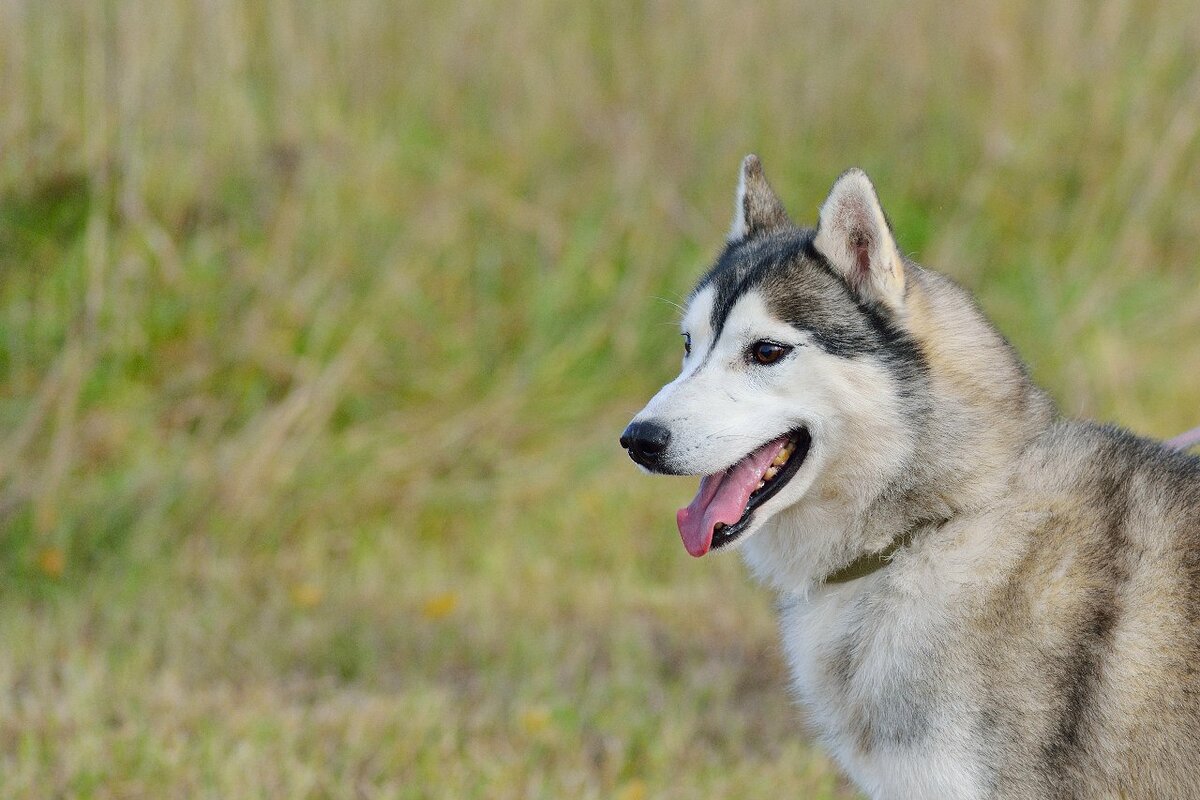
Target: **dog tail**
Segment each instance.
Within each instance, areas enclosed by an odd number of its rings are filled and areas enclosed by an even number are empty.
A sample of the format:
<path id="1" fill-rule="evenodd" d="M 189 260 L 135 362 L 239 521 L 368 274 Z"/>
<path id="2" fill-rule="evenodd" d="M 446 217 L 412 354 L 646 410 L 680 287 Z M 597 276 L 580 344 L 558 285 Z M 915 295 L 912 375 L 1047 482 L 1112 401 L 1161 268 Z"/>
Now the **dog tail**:
<path id="1" fill-rule="evenodd" d="M 1200 427 L 1198 427 L 1176 436 L 1165 442 L 1166 447 L 1182 450 L 1188 450 L 1200 444 Z"/>

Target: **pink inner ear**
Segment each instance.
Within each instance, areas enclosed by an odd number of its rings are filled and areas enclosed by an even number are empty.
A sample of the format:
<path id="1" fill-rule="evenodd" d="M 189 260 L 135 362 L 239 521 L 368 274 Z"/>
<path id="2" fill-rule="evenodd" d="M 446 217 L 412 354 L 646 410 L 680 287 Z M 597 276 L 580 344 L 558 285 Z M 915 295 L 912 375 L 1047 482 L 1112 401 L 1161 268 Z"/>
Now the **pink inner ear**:
<path id="1" fill-rule="evenodd" d="M 854 278 L 856 283 L 860 284 L 866 281 L 870 272 L 870 249 L 871 241 L 869 235 L 862 231 L 856 231 L 851 238 L 851 246 L 855 253 L 856 271 Z"/>

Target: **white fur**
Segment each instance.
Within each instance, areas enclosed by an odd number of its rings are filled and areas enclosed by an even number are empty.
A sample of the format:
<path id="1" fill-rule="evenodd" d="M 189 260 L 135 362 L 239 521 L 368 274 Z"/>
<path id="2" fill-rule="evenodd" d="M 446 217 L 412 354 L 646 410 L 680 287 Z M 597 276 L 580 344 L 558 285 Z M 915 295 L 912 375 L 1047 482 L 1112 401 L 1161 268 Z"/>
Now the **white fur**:
<path id="1" fill-rule="evenodd" d="M 783 604 L 780 626 L 795 691 L 825 745 L 863 791 L 876 800 L 919 798 L 983 798 L 986 784 L 981 755 L 972 750 L 976 732 L 961 727 L 973 715 L 953 705 L 970 695 L 970 675 L 939 674 L 929 643 L 953 650 L 961 609 L 979 600 L 990 572 L 997 575 L 1019 555 L 1016 547 L 980 549 L 981 538 L 972 534 L 1003 521 L 1032 529 L 1043 519 L 1040 515 L 1014 515 L 1005 511 L 994 518 L 984 515 L 923 533 L 922 545 L 900 553 L 888 569 L 849 583 L 815 587 Z M 916 745 L 875 746 L 864 754 L 847 724 L 848 711 L 883 707 L 903 696 L 904 687 L 896 681 L 912 675 L 932 677 L 942 689 L 941 706 L 947 713 L 937 714 L 932 730 Z M 838 696 L 835 679 L 826 670 L 827 658 L 850 630 L 866 634 L 857 655 L 851 695 Z M 863 603 L 869 604 L 869 614 L 862 614 Z"/>
<path id="2" fill-rule="evenodd" d="M 912 449 L 911 433 L 895 400 L 890 377 L 882 365 L 866 359 L 854 361 L 834 356 L 814 347 L 807 355 L 802 378 L 811 411 L 808 422 L 813 442 L 802 472 L 808 472 L 808 482 L 798 487 L 799 473 L 774 499 L 783 502 L 766 504 L 748 533 L 757 532 L 753 539 L 742 536 L 744 556 L 759 580 L 780 592 L 805 592 L 815 582 L 866 550 L 884 546 L 886 542 L 861 542 L 852 536 L 857 520 L 875 498 L 874 492 L 907 463 Z"/>
<path id="3" fill-rule="evenodd" d="M 728 242 L 736 242 L 745 238 L 750 230 L 745 215 L 746 173 L 746 163 L 753 156 L 747 156 L 739 167 L 737 191 L 735 193 L 735 214 L 727 238 Z"/>
<path id="4" fill-rule="evenodd" d="M 680 373 L 635 419 L 651 419 L 671 429 L 670 469 L 711 475 L 800 424 L 812 433 L 811 451 L 793 478 L 756 511 L 737 544 L 755 574 L 779 593 L 783 642 L 797 693 L 825 745 L 863 792 L 876 800 L 1073 796 L 1200 797 L 1197 762 L 1200 682 L 1196 672 L 1194 577 L 1179 565 L 1194 563 L 1200 502 L 1186 463 L 1116 430 L 1055 420 L 1053 404 L 1029 379 L 1019 360 L 959 287 L 901 259 L 868 178 L 853 170 L 839 179 L 824 206 L 814 244 L 862 301 L 886 305 L 922 353 L 920 376 L 894 369 L 867 349 L 848 358 L 829 354 L 808 334 L 773 317 L 761 292 L 772 290 L 768 280 L 738 299 L 717 337 L 709 324 L 715 296 L 711 287 L 697 292 L 683 320 L 694 346 Z M 749 220 L 745 220 L 745 165 L 730 237 L 785 223 L 753 163 Z M 903 537 L 904 544 L 885 568 L 844 583 L 825 583 L 824 576 Z M 769 338 L 795 347 L 782 361 L 764 367 L 745 357 L 750 343 Z"/>
<path id="5" fill-rule="evenodd" d="M 684 360 L 680 375 L 658 393 L 635 419 L 652 419 L 669 427 L 679 470 L 693 474 L 710 474 L 725 469 L 759 446 L 802 424 L 809 429 L 813 442 L 803 467 L 781 491 L 756 511 L 753 523 L 736 543 L 759 579 L 794 601 L 784 609 L 781 624 L 796 691 L 811 712 L 824 741 L 860 787 L 876 798 L 972 798 L 981 796 L 974 755 L 965 749 L 972 737 L 950 725 L 936 731 L 938 748 L 925 739 L 919 748 L 874 748 L 863 758 L 849 733 L 844 732 L 845 702 L 833 699 L 820 657 L 842 639 L 864 590 L 878 595 L 879 574 L 843 586 L 821 587 L 820 579 L 864 551 L 884 545 L 859 539 L 860 517 L 876 498 L 871 494 L 910 462 L 913 445 L 887 368 L 871 359 L 846 359 L 824 352 L 803 333 L 772 316 L 757 289 L 738 299 L 716 341 L 710 323 L 714 294 L 710 286 L 697 293 L 685 314 L 682 328 L 692 336 L 692 354 Z M 950 610 L 943 607 L 947 595 L 933 592 L 950 576 L 930 576 L 917 556 L 905 552 L 905 568 L 887 571 L 898 587 L 871 617 L 876 630 L 855 679 L 857 707 L 887 702 L 891 677 L 921 670 L 913 663 L 920 644 L 936 640 Z M 763 338 L 795 346 L 785 361 L 765 367 L 747 363 L 746 348 Z"/>
<path id="6" fill-rule="evenodd" d="M 804 373 L 815 349 L 808 346 L 808 336 L 769 316 L 757 292 L 740 298 L 727 318 L 720 338 L 713 342 L 707 318 L 688 310 L 684 323 L 685 332 L 692 334 L 692 355 L 684 361 L 681 375 L 661 389 L 634 420 L 652 419 L 668 427 L 672 436 L 672 463 L 679 472 L 700 475 L 713 474 L 725 470 L 753 450 L 808 421 L 808 408 L 815 399 L 808 394 L 808 382 L 797 380 Z M 782 363 L 766 367 L 747 363 L 745 352 L 752 343 L 765 337 L 796 348 Z M 693 304 L 711 306 L 711 290 L 705 289 Z"/>
<path id="7" fill-rule="evenodd" d="M 713 341 L 710 321 L 714 292 L 707 286 L 691 301 L 682 326 L 692 337 L 692 355 L 684 360 L 680 375 L 656 394 L 634 420 L 653 419 L 671 430 L 674 467 L 687 474 L 706 475 L 722 471 L 765 443 L 800 426 L 808 428 L 813 441 L 801 470 L 773 497 L 755 511 L 752 524 L 737 542 L 759 579 L 783 592 L 801 591 L 866 548 L 881 544 L 832 534 L 850 530 L 859 513 L 875 498 L 867 490 L 882 486 L 905 464 L 911 452 L 910 432 L 897 406 L 888 403 L 894 395 L 886 368 L 870 359 L 850 360 L 828 354 L 814 344 L 808 335 L 773 317 L 756 289 L 739 298 L 727 318 L 719 340 Z M 795 346 L 781 363 L 765 366 L 747 364 L 746 349 L 761 338 Z"/>
<path id="8" fill-rule="evenodd" d="M 819 591 L 821 596 L 785 609 L 781 619 L 784 646 L 792 672 L 794 689 L 821 734 L 822 742 L 856 782 L 874 800 L 907 800 L 911 798 L 982 798 L 980 780 L 971 767 L 979 755 L 970 751 L 971 732 L 957 730 L 951 722 L 916 746 L 877 746 L 864 754 L 845 727 L 846 700 L 832 701 L 830 679 L 821 669 L 819 657 L 843 635 L 864 585 L 880 578 L 873 576 L 858 582 Z M 892 678 L 924 668 L 916 649 L 938 635 L 945 624 L 944 615 L 932 613 L 922 604 L 927 598 L 919 597 L 879 606 L 870 621 L 876 631 L 872 647 L 861 654 L 852 701 L 861 709 L 888 703 L 896 690 Z M 959 719 L 960 715 L 947 715 L 947 720 Z"/>

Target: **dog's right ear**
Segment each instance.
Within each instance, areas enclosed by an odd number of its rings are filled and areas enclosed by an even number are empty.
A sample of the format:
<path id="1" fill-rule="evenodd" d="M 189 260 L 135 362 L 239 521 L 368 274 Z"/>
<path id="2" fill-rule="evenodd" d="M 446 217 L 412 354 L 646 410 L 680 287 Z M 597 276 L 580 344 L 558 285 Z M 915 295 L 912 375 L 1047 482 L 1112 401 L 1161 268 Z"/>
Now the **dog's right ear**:
<path id="1" fill-rule="evenodd" d="M 728 238 L 729 243 L 738 242 L 760 234 L 789 227 L 793 225 L 782 203 L 766 179 L 761 163 L 756 155 L 751 154 L 745 157 L 741 165 L 735 204 L 735 214 Z"/>

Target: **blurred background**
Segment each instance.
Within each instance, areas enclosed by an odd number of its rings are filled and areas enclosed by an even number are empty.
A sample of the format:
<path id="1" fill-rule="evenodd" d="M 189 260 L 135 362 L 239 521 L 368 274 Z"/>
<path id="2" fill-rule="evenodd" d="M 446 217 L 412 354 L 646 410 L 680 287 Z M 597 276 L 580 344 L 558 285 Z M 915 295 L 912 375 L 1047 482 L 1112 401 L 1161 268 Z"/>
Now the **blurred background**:
<path id="1" fill-rule="evenodd" d="M 833 178 L 853 164 L 872 174 L 904 251 L 971 287 L 1067 414 L 1097 417 L 1163 437 L 1200 423 L 1200 11 L 1188 2 L 816 2 L 587 4 L 344 0 L 338 3 L 0 0 L 0 795 L 11 797 L 532 798 L 854 797 L 809 739 L 788 693 L 768 596 L 730 555 L 691 560 L 679 542 L 672 513 L 694 493 L 694 481 L 642 477 L 617 447 L 618 431 L 679 363 L 676 305 L 724 241 L 740 157 L 756 151 L 796 219 L 810 224 Z"/>

